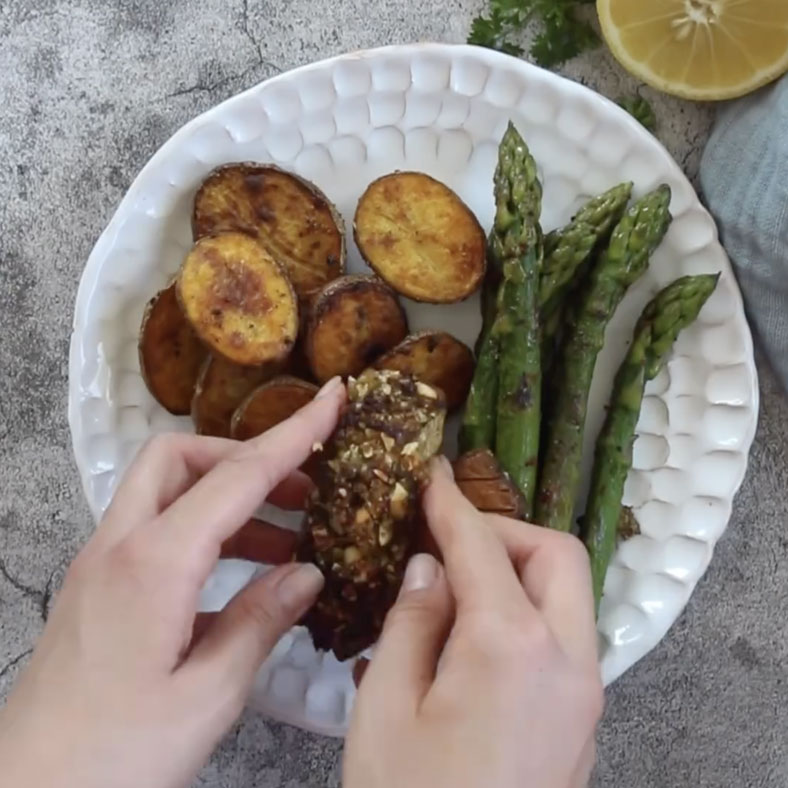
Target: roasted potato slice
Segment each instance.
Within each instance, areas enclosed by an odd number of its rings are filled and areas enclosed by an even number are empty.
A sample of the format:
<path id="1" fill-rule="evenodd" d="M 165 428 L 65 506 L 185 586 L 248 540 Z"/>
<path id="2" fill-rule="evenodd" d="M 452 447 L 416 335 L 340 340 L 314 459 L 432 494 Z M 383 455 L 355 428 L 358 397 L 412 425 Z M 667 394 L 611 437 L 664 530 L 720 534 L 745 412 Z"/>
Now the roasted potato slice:
<path id="1" fill-rule="evenodd" d="M 493 453 L 486 449 L 476 449 L 461 455 L 453 464 L 455 480 L 460 490 L 471 503 L 482 512 L 494 513 L 517 519 L 523 519 L 525 511 L 525 502 L 522 495 L 508 476 L 501 468 Z"/>
<path id="2" fill-rule="evenodd" d="M 310 383 L 314 382 L 313 376 L 306 353 L 306 328 L 305 327 L 297 340 L 294 348 L 287 360 L 282 374 L 287 374 Z"/>
<path id="3" fill-rule="evenodd" d="M 197 434 L 221 437 L 230 437 L 232 416 L 237 408 L 250 393 L 261 384 L 275 376 L 279 369 L 278 365 L 270 364 L 254 367 L 239 366 L 215 356 L 207 359 L 202 368 L 195 389 L 191 405 L 191 413 Z"/>
<path id="4" fill-rule="evenodd" d="M 221 545 L 220 558 L 237 558 L 260 563 L 281 564 L 289 562 L 292 558 L 298 541 L 298 533 L 262 520 L 252 519 L 247 522 Z"/>
<path id="5" fill-rule="evenodd" d="M 445 185 L 425 174 L 414 172 L 397 172 L 378 179 L 368 186 L 357 207 L 354 223 L 355 240 L 364 259 L 396 291 L 414 300 L 433 303 L 450 303 L 465 299 L 480 286 L 485 270 L 485 234 L 475 216 L 456 194 Z"/>
<path id="6" fill-rule="evenodd" d="M 231 437 L 241 440 L 246 440 L 259 435 L 288 418 L 313 399 L 319 388 L 313 384 L 289 376 L 279 376 L 261 385 L 248 395 L 235 412 L 232 418 L 230 431 Z"/>
<path id="7" fill-rule="evenodd" d="M 175 282 L 160 292 L 147 305 L 142 322 L 139 343 L 139 358 L 142 377 L 155 399 L 170 412 L 176 415 L 188 415 L 197 378 L 201 367 L 207 354 L 207 350 L 183 314 L 177 299 Z"/>
<path id="8" fill-rule="evenodd" d="M 309 318 L 311 314 L 313 299 L 299 299 L 300 326 L 299 333 L 295 345 L 288 358 L 283 369 L 282 373 L 311 383 L 315 382 L 309 363 L 306 351 L 306 342 L 308 330 Z"/>
<path id="9" fill-rule="evenodd" d="M 367 275 L 350 275 L 328 284 L 315 300 L 308 326 L 306 349 L 311 369 L 316 379 L 322 383 L 337 375 L 357 375 L 376 360 L 378 356 L 398 344 L 407 335 L 407 319 L 395 293 L 378 277 Z"/>
<path id="10" fill-rule="evenodd" d="M 374 367 L 378 369 L 394 369 L 409 374 L 422 381 L 442 389 L 446 397 L 447 407 L 450 411 L 461 406 L 467 397 L 474 371 L 474 358 L 470 349 L 448 333 L 440 331 L 425 331 L 407 337 L 398 345 L 385 353 L 375 362 Z"/>
<path id="11" fill-rule="evenodd" d="M 239 365 L 254 366 L 273 361 L 283 360 L 293 348 L 299 328 L 298 307 L 294 291 L 286 273 L 257 240 L 242 233 L 227 233 L 203 238 L 197 242 L 182 264 L 177 281 L 177 293 L 185 315 L 199 336 L 211 349 L 213 353 Z"/>
<path id="12" fill-rule="evenodd" d="M 345 235 L 343 221 L 333 205 L 317 187 L 297 176 L 270 165 L 240 163 L 223 166 L 213 171 L 203 183 L 195 198 L 192 222 L 195 239 L 228 231 L 240 231 L 256 236 L 274 258 L 285 267 L 297 293 L 301 297 L 315 291 L 344 272 L 345 258 Z"/>

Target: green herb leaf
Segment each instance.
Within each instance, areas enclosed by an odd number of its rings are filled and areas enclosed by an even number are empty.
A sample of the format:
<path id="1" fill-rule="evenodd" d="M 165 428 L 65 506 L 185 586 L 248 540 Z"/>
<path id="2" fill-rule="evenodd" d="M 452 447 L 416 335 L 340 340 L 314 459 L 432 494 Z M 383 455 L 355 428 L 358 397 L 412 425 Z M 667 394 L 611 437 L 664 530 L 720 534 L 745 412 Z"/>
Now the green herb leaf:
<path id="1" fill-rule="evenodd" d="M 523 49 L 512 38 L 526 29 L 532 20 L 538 20 L 542 28 L 536 36 L 530 49 L 530 55 L 538 65 L 545 67 L 555 67 L 578 54 L 599 44 L 599 38 L 593 29 L 586 21 L 578 19 L 575 12 L 578 5 L 593 0 L 489 0 L 488 15 L 478 17 L 473 21 L 468 42 L 518 56 L 523 54 Z"/>
<path id="2" fill-rule="evenodd" d="M 508 26 L 496 14 L 489 18 L 479 17 L 473 20 L 470 34 L 468 38 L 468 43 L 494 49 L 518 57 L 524 53 L 523 48 L 507 40 Z"/>
<path id="3" fill-rule="evenodd" d="M 625 96 L 618 99 L 617 103 L 637 120 L 648 130 L 653 133 L 655 132 L 657 123 L 654 111 L 650 103 L 638 93 L 632 96 Z"/>
<path id="4" fill-rule="evenodd" d="M 599 39 L 596 33 L 587 22 L 577 19 L 568 7 L 556 9 L 544 17 L 544 31 L 537 36 L 531 48 L 530 52 L 535 61 L 543 67 L 552 68 L 599 44 Z"/>

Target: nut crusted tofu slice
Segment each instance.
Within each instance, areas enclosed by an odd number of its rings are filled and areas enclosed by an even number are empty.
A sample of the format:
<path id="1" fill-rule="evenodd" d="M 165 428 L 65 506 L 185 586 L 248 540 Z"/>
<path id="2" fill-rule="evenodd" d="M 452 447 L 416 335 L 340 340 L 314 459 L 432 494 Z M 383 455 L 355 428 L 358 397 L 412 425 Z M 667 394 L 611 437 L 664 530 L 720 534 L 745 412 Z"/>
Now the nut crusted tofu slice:
<path id="1" fill-rule="evenodd" d="M 318 649 L 332 650 L 340 661 L 350 657 L 377 641 L 386 614 L 397 596 L 407 559 L 412 555 L 420 512 L 419 503 L 421 488 L 427 479 L 429 459 L 441 449 L 446 406 L 442 392 L 409 376 L 393 370 L 368 370 L 348 384 L 348 404 L 326 449 L 317 478 L 317 485 L 306 514 L 303 536 L 297 552 L 297 560 L 314 562 L 325 574 L 326 583 L 317 603 L 304 620 Z"/>

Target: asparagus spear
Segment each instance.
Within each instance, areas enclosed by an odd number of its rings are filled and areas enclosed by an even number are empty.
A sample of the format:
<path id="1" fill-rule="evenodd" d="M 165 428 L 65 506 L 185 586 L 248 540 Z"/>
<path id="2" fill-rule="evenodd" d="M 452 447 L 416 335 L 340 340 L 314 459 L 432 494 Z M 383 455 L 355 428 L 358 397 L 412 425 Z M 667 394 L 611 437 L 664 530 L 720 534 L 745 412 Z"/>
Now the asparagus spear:
<path id="1" fill-rule="evenodd" d="M 494 321 L 491 296 L 497 278 L 502 278 L 498 290 L 502 290 L 506 262 L 525 253 L 529 238 L 537 238 L 538 217 L 541 206 L 541 190 L 536 175 L 536 166 L 517 130 L 510 123 L 499 145 L 499 158 L 494 177 L 496 212 L 488 243 L 489 249 L 488 255 L 490 278 L 486 283 L 486 298 L 483 290 L 482 303 L 484 325 L 477 346 L 477 363 L 460 431 L 460 447 L 463 452 L 480 448 L 494 448 L 496 433 L 496 406 L 498 395 L 500 340 L 504 330 L 493 330 L 502 301 L 496 296 Z"/>
<path id="2" fill-rule="evenodd" d="M 619 221 L 630 198 L 633 184 L 625 181 L 587 202 L 565 227 L 551 232 L 545 238 L 545 257 L 540 279 L 539 303 L 542 316 L 549 317 L 562 302 L 577 270 L 587 259 L 597 244 L 608 235 L 614 224 Z"/>
<path id="3" fill-rule="evenodd" d="M 477 359 L 473 377 L 466 402 L 459 437 L 459 446 L 462 453 L 476 449 L 492 449 L 495 441 L 495 404 L 497 399 L 499 348 L 498 342 L 489 329 L 481 333 L 477 346 Z"/>
<path id="4" fill-rule="evenodd" d="M 545 238 L 544 261 L 540 279 L 539 303 L 543 344 L 543 361 L 549 360 L 561 318 L 564 301 L 577 273 L 601 242 L 606 240 L 614 224 L 619 221 L 631 196 L 632 182 L 624 182 L 588 201 L 565 227 L 551 232 Z"/>
<path id="5" fill-rule="evenodd" d="M 500 349 L 495 452 L 502 467 L 510 476 L 525 498 L 526 519 L 531 518 L 536 491 L 541 413 L 541 349 L 537 307 L 538 272 L 542 249 L 538 246 L 529 250 L 521 260 L 508 260 L 504 267 L 504 277 L 499 296 L 501 307 L 492 331 L 500 340 Z"/>
<path id="6" fill-rule="evenodd" d="M 499 343 L 499 361 L 495 450 L 498 460 L 525 498 L 527 517 L 531 515 L 536 486 L 541 400 L 540 341 L 538 314 L 539 277 L 542 259 L 542 238 L 538 220 L 541 209 L 541 186 L 538 181 L 535 162 L 518 132 L 511 125 L 502 142 L 495 178 L 497 211 L 491 251 L 502 264 L 502 279 L 497 298 L 497 314 L 491 333 Z"/>
<path id="7" fill-rule="evenodd" d="M 617 531 L 622 509 L 621 502 L 625 481 L 631 465 L 635 430 L 641 406 L 645 383 L 655 377 L 679 333 L 693 322 L 716 286 L 718 275 L 683 276 L 665 288 L 647 305 L 638 322 L 630 348 L 616 375 L 610 406 L 596 445 L 589 500 L 583 523 L 583 537 L 590 555 L 594 593 L 597 606 L 601 597 L 606 571 L 615 548 Z"/>
<path id="8" fill-rule="evenodd" d="M 556 399 L 547 431 L 546 454 L 541 472 L 536 519 L 541 524 L 562 531 L 570 531 L 574 505 L 579 483 L 580 464 L 588 395 L 597 356 L 603 345 L 606 325 L 629 287 L 645 272 L 651 254 L 661 241 L 670 223 L 669 204 L 671 191 L 667 185 L 662 185 L 635 203 L 614 228 L 609 245 L 590 273 L 590 281 L 581 296 L 561 349 L 556 381 Z"/>
<path id="9" fill-rule="evenodd" d="M 479 356 L 485 338 L 489 333 L 495 320 L 497 309 L 497 295 L 502 276 L 502 265 L 493 252 L 492 247 L 492 232 L 487 243 L 487 266 L 480 298 L 481 302 L 482 326 L 476 345 L 475 352 Z"/>

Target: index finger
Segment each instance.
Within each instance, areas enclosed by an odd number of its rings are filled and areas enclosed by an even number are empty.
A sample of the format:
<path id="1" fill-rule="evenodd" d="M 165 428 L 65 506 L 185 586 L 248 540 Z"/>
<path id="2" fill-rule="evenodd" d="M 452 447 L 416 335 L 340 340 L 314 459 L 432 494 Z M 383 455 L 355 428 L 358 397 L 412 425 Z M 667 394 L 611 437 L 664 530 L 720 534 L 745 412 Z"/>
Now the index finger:
<path id="1" fill-rule="evenodd" d="M 587 553 L 581 542 L 574 536 L 490 513 L 486 519 L 518 568 L 525 592 L 545 618 L 551 630 L 567 655 L 579 661 L 597 663 L 597 641 L 590 567 Z"/>
<path id="2" fill-rule="evenodd" d="M 157 517 L 222 460 L 238 450 L 239 443 L 233 440 L 213 437 L 174 433 L 157 435 L 142 448 L 124 475 L 98 531 L 102 542 L 108 546 L 116 544 L 133 530 Z M 302 509 L 313 484 L 309 477 L 301 471 L 295 470 L 285 477 L 279 485 L 270 492 L 268 502 L 283 509 Z"/>
<path id="3" fill-rule="evenodd" d="M 257 438 L 238 445 L 237 450 L 229 454 L 168 508 L 151 524 L 163 542 L 162 549 L 172 548 L 174 555 L 182 555 L 194 550 L 208 565 L 201 568 L 207 572 L 218 554 L 221 543 L 247 521 L 270 492 L 294 469 L 300 466 L 311 453 L 315 444 L 326 440 L 336 424 L 339 408 L 344 398 L 344 388 L 339 378 L 326 384 L 316 398 L 289 418 Z"/>
<path id="4" fill-rule="evenodd" d="M 446 467 L 447 462 L 441 458 L 432 464 L 431 482 L 423 497 L 423 505 L 430 529 L 441 552 L 448 580 L 457 604 L 458 617 L 465 610 L 473 609 L 521 616 L 525 609 L 535 610 L 527 599 L 503 542 L 498 538 L 481 513 L 463 496 Z"/>

